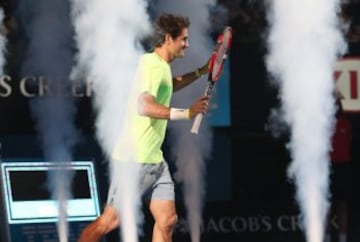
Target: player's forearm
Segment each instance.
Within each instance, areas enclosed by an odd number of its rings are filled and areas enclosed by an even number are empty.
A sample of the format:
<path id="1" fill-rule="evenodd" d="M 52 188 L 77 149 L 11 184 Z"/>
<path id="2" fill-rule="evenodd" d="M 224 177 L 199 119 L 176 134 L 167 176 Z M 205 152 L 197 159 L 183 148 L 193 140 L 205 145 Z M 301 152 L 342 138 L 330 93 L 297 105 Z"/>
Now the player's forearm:
<path id="1" fill-rule="evenodd" d="M 201 77 L 202 75 L 206 74 L 207 70 L 202 69 L 204 68 L 200 68 L 185 74 L 181 76 L 176 76 L 178 77 L 173 78 L 173 87 L 174 91 L 180 90 L 181 89 L 185 87 Z"/>
<path id="2" fill-rule="evenodd" d="M 145 103 L 140 103 L 138 110 L 139 115 L 144 116 L 151 117 L 149 118 L 165 119 L 169 119 L 170 117 L 170 108 L 156 103 L 152 103 L 144 102 Z"/>
<path id="3" fill-rule="evenodd" d="M 144 116 L 152 118 L 161 119 L 169 119 L 174 120 L 189 119 L 191 118 L 191 114 L 190 109 L 175 108 L 171 108 L 160 104 L 156 102 L 155 98 L 147 93 L 143 93 L 143 94 L 139 96 L 138 103 L 138 114 Z"/>
<path id="4" fill-rule="evenodd" d="M 160 104 L 156 102 L 154 97 L 146 93 L 143 93 L 143 94 L 139 96 L 137 110 L 138 108 L 138 114 L 142 116 L 145 116 L 153 118 L 164 119 L 169 119 L 170 117 L 170 108 Z"/>

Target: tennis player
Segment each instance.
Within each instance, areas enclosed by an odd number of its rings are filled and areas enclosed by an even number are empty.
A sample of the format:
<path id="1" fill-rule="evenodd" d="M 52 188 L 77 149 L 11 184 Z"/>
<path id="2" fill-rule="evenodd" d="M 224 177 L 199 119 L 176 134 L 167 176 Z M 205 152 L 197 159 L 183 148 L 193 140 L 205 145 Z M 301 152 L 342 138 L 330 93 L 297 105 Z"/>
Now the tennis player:
<path id="1" fill-rule="evenodd" d="M 198 79 L 209 71 L 208 62 L 192 72 L 173 78 L 169 64 L 176 59 L 184 57 L 185 51 L 189 46 L 188 39 L 189 35 L 188 30 L 190 23 L 189 19 L 184 16 L 165 13 L 156 19 L 154 31 L 153 51 L 142 56 L 139 62 L 139 67 L 141 79 L 141 89 L 136 103 L 133 108 L 137 110 L 131 118 L 132 124 L 135 128 L 132 135 L 134 137 L 136 154 L 132 154 L 136 159 L 140 171 L 139 190 L 144 201 L 148 202 L 150 211 L 155 221 L 152 238 L 152 242 L 172 242 L 173 227 L 177 221 L 177 215 L 175 207 L 175 198 L 174 183 L 161 149 L 165 136 L 168 120 L 182 120 L 191 119 L 200 113 L 206 113 L 208 106 L 208 96 L 200 96 L 188 109 L 169 107 L 173 92 L 183 88 Z M 112 181 L 109 191 L 107 204 L 102 214 L 82 231 L 79 242 L 90 242 L 99 241 L 105 235 L 120 225 L 120 221 L 113 203 L 117 185 Z M 114 152 L 114 160 L 121 160 L 122 149 L 118 148 Z"/>

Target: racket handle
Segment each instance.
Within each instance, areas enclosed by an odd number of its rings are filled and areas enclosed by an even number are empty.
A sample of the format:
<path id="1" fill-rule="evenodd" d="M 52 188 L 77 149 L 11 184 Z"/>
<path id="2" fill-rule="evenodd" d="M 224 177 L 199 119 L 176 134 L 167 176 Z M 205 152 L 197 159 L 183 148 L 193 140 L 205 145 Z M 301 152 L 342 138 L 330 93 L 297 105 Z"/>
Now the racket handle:
<path id="1" fill-rule="evenodd" d="M 198 113 L 200 114 L 197 114 L 195 118 L 190 132 L 194 134 L 198 134 L 198 131 L 203 117 L 203 113 Z"/>
<path id="2" fill-rule="evenodd" d="M 198 113 L 195 117 L 192 127 L 190 131 L 190 132 L 194 134 L 198 134 L 198 132 L 202 119 L 204 115 L 203 113 Z M 210 82 L 207 86 L 204 95 L 211 95 L 214 84 L 214 82 Z"/>

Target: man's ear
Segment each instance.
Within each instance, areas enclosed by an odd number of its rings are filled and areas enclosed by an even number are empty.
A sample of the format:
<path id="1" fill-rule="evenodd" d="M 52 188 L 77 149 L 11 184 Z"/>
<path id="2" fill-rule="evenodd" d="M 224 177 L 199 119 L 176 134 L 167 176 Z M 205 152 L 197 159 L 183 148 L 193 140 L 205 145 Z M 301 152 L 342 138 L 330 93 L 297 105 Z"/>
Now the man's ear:
<path id="1" fill-rule="evenodd" d="M 172 38 L 170 34 L 165 34 L 165 43 L 167 44 L 171 43 Z"/>

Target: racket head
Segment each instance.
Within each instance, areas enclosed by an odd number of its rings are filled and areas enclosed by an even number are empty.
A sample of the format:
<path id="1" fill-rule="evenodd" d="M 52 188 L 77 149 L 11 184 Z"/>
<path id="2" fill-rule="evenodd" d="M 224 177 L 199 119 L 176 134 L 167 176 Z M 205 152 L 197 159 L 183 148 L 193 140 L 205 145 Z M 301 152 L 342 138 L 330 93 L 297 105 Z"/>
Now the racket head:
<path id="1" fill-rule="evenodd" d="M 220 76 L 223 69 L 224 62 L 226 58 L 229 49 L 230 49 L 232 38 L 232 28 L 228 26 L 226 26 L 223 32 L 219 35 L 217 39 L 217 43 L 218 43 L 213 53 L 212 54 L 209 65 L 209 73 L 211 77 L 209 81 L 210 81 L 214 82 L 218 80 Z"/>

